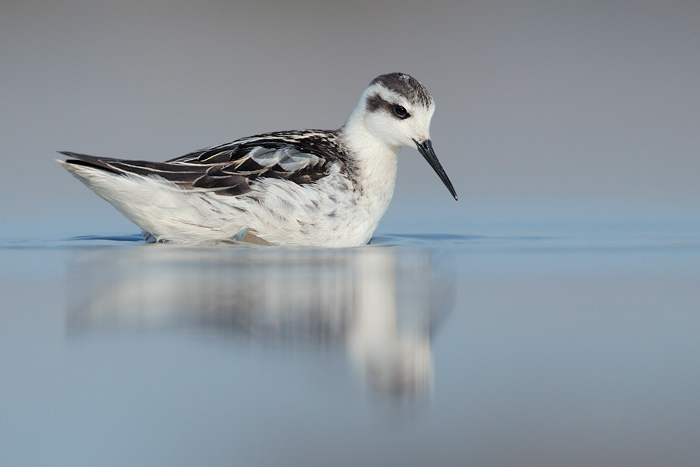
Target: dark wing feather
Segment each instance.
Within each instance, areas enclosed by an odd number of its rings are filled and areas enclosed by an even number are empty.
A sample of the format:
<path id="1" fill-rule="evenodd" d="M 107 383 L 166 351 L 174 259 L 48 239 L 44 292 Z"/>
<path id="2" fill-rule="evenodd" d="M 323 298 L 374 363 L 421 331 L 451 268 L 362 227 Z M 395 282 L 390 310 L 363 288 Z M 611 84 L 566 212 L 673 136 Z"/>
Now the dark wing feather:
<path id="1" fill-rule="evenodd" d="M 156 175 L 186 188 L 207 190 L 222 195 L 235 196 L 250 191 L 250 184 L 263 177 L 285 179 L 300 184 L 311 183 L 327 175 L 330 163 L 334 161 L 344 161 L 344 156 L 335 131 L 314 131 L 310 132 L 281 132 L 255 136 L 198 151 L 164 162 L 135 161 L 91 156 L 67 152 L 61 153 L 71 158 L 68 163 L 95 167 L 117 174 Z"/>

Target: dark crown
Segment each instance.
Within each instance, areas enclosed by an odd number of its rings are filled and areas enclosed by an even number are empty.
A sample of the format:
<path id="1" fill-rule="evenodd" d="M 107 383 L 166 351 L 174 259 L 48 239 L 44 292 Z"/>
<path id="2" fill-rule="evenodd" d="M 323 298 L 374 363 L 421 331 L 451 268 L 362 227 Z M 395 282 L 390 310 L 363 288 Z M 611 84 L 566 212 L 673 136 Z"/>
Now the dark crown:
<path id="1" fill-rule="evenodd" d="M 420 103 L 427 108 L 431 104 L 432 99 L 426 88 L 416 79 L 407 74 L 401 73 L 390 73 L 376 77 L 370 84 L 370 86 L 378 83 L 390 90 L 398 94 L 406 97 L 411 103 Z"/>

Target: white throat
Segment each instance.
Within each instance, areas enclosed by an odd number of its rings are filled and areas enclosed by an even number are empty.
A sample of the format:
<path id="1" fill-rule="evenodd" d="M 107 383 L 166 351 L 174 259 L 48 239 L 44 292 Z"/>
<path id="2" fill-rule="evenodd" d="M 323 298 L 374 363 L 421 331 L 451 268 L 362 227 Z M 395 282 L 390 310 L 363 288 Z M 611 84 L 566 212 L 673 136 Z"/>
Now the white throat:
<path id="1" fill-rule="evenodd" d="M 386 211 L 393 195 L 397 171 L 397 158 L 400 147 L 388 145 L 380 140 L 367 128 L 365 119 L 366 115 L 364 96 L 341 129 L 342 138 L 344 143 L 350 150 L 353 164 L 357 175 L 360 179 L 363 192 L 361 195 L 362 201 L 371 216 L 378 222 Z"/>

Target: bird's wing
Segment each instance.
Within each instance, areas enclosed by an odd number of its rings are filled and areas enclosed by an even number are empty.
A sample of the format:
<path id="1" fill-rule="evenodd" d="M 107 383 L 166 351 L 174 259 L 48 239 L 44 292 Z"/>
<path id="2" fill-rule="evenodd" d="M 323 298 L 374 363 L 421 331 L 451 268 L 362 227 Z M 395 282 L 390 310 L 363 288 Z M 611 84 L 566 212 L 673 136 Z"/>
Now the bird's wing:
<path id="1" fill-rule="evenodd" d="M 310 183 L 328 175 L 330 162 L 338 159 L 329 148 L 329 140 L 323 141 L 318 132 L 315 137 L 299 132 L 281 132 L 247 138 L 198 151 L 164 162 L 155 162 L 119 159 L 91 156 L 69 152 L 60 152 L 70 158 L 65 162 L 80 165 L 85 165 L 122 175 L 159 176 L 184 188 L 213 192 L 220 195 L 235 196 L 251 191 L 250 185 L 262 178 L 272 178 L 285 179 L 298 184 Z M 338 143 L 332 142 L 331 147 Z"/>

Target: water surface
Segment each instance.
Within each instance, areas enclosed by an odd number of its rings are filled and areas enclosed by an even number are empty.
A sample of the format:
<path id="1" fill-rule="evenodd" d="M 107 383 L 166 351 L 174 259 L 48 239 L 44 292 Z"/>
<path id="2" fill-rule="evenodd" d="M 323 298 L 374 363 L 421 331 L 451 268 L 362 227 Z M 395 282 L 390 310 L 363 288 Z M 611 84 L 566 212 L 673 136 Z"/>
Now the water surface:
<path id="1" fill-rule="evenodd" d="M 342 250 L 145 245 L 136 235 L 101 235 L 27 241 L 3 241 L 0 245 L 0 353 L 0 465 L 352 465 L 365 464 L 450 465 L 689 465 L 700 456 L 700 375 L 698 368 L 700 317 L 700 236 L 676 229 L 601 229 L 584 231 L 519 230 L 460 235 L 378 234 L 368 247 Z"/>

